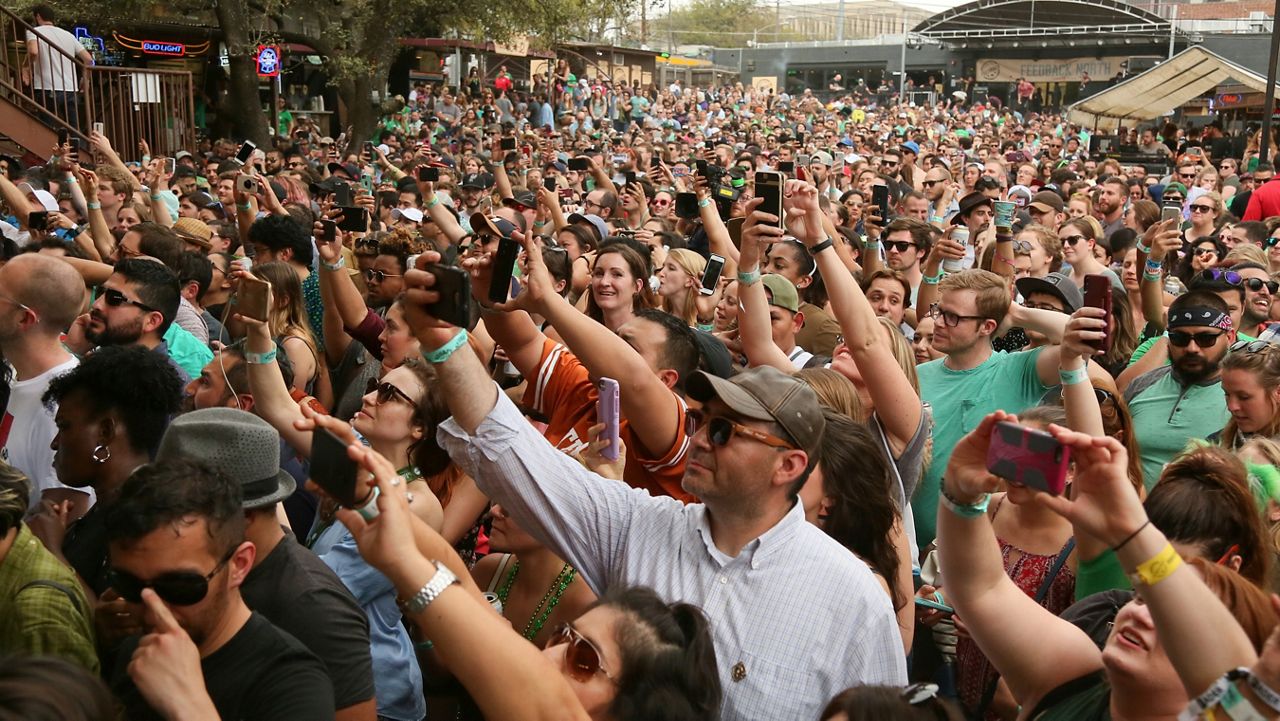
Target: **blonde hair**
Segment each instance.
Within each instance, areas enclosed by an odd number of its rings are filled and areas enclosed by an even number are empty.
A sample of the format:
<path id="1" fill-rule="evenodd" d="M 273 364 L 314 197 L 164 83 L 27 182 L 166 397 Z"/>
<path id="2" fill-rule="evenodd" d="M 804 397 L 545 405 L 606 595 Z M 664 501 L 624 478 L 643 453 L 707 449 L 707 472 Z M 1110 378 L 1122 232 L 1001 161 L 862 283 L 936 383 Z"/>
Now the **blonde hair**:
<path id="1" fill-rule="evenodd" d="M 1004 278 L 990 271 L 977 269 L 968 269 L 952 274 L 946 275 L 939 284 L 939 293 L 944 294 L 952 291 L 971 290 L 976 292 L 976 304 L 979 315 L 994 320 L 998 326 L 1007 314 L 1011 298 L 1008 284 Z"/>
<path id="2" fill-rule="evenodd" d="M 679 318 L 689 325 L 694 325 L 697 321 L 697 309 L 696 300 L 698 296 L 697 288 L 690 289 L 686 288 L 684 293 L 677 297 L 661 297 L 661 309 Z M 667 259 L 675 264 L 679 269 L 699 282 L 706 266 L 706 259 L 697 253 L 687 249 L 673 249 L 668 252 Z"/>
<path id="3" fill-rule="evenodd" d="M 272 336 L 282 338 L 297 337 L 303 340 L 317 360 L 317 379 L 320 373 L 320 356 L 314 334 L 309 324 L 302 287 L 296 272 L 285 262 L 269 262 L 252 266 L 251 271 L 254 275 L 271 283 L 274 299 L 278 301 L 282 297 L 288 297 L 288 302 L 281 307 L 270 308 L 268 326 Z"/>
<path id="4" fill-rule="evenodd" d="M 1268 396 L 1280 387 L 1280 346 L 1269 344 L 1264 348 L 1254 352 L 1244 350 L 1229 352 L 1224 358 L 1221 364 L 1222 371 L 1241 370 L 1253 374 Z M 1221 444 L 1227 448 L 1234 448 L 1241 439 L 1234 415 L 1228 419 L 1221 433 Z M 1262 437 L 1273 437 L 1280 433 L 1280 408 L 1273 407 L 1271 420 L 1256 434 Z"/>
<path id="5" fill-rule="evenodd" d="M 1223 261 L 1223 265 L 1229 266 L 1245 262 L 1257 264 L 1264 269 L 1269 268 L 1269 262 L 1266 256 L 1266 252 L 1257 246 L 1250 243 L 1240 243 L 1227 254 Z"/>
<path id="6" fill-rule="evenodd" d="M 1083 203 L 1086 208 L 1086 217 L 1090 216 L 1093 211 L 1093 201 L 1090 195 L 1084 192 L 1074 192 L 1068 200 L 1068 203 L 1073 200 Z"/>
<path id="7" fill-rule="evenodd" d="M 809 368 L 796 371 L 793 375 L 807 384 L 816 394 L 821 405 L 829 409 L 845 415 L 859 422 L 866 422 L 867 414 L 854 383 L 838 372 L 828 368 Z"/>
<path id="8" fill-rule="evenodd" d="M 918 395 L 920 390 L 915 360 L 914 351 L 899 327 L 894 324 L 889 318 L 881 316 L 876 319 L 888 332 L 891 351 L 895 359 Z"/>
<path id="9" fill-rule="evenodd" d="M 1019 234 L 1031 233 L 1042 248 L 1049 259 L 1049 270 L 1053 272 L 1059 269 L 1063 261 L 1063 253 L 1062 242 L 1053 228 L 1040 224 L 1028 224 Z"/>
<path id="10" fill-rule="evenodd" d="M 1225 209 L 1221 194 L 1215 191 L 1207 191 L 1197 197 L 1197 200 L 1205 199 L 1212 203 L 1215 209 L 1215 222 L 1224 213 Z"/>

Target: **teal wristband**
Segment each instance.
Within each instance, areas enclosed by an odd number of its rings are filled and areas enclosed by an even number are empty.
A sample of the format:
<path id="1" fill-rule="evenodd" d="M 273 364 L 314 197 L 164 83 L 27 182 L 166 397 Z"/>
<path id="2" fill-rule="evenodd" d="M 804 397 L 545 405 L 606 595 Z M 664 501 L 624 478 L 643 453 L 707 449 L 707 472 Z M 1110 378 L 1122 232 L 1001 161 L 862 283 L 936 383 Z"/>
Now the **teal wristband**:
<path id="1" fill-rule="evenodd" d="M 945 218 L 942 216 L 935 216 L 930 217 L 931 222 L 940 223 L 944 222 Z"/>
<path id="2" fill-rule="evenodd" d="M 1088 378 L 1087 365 L 1078 368 L 1069 370 L 1060 368 L 1058 372 L 1060 383 L 1065 386 L 1078 384 L 1088 382 Z"/>
<path id="3" fill-rule="evenodd" d="M 100 210 L 102 205 L 98 202 L 88 202 L 86 207 L 90 210 Z"/>
<path id="4" fill-rule="evenodd" d="M 1149 281 L 1157 283 L 1162 280 L 1161 274 L 1157 273 L 1143 272 L 1143 279 Z"/>
<path id="5" fill-rule="evenodd" d="M 864 248 L 870 249 L 879 248 L 880 244 L 879 238 L 875 239 L 868 238 L 864 240 Z"/>
<path id="6" fill-rule="evenodd" d="M 989 493 L 983 494 L 976 503 L 968 504 L 962 503 L 946 494 L 945 482 L 940 485 L 941 491 L 939 501 L 945 508 L 961 518 L 971 519 L 981 517 L 987 513 L 990 497 Z"/>
<path id="7" fill-rule="evenodd" d="M 262 365 L 268 364 L 276 360 L 277 356 L 277 348 L 273 348 L 267 352 L 261 353 L 244 352 L 245 362 L 249 364 Z"/>
<path id="8" fill-rule="evenodd" d="M 431 200 L 426 203 L 425 208 L 428 209 L 433 208 L 441 202 L 439 196 L 433 194 Z"/>
<path id="9" fill-rule="evenodd" d="M 467 334 L 465 330 L 459 329 L 452 339 L 442 346 L 432 351 L 424 352 L 423 356 L 426 361 L 432 364 L 440 364 L 445 362 L 454 352 L 467 343 Z"/>
<path id="10" fill-rule="evenodd" d="M 1145 262 L 1145 270 L 1148 272 L 1155 273 L 1162 270 L 1162 265 L 1160 261 L 1156 261 L 1148 257 Z"/>
<path id="11" fill-rule="evenodd" d="M 747 286 L 753 285 L 761 280 L 761 275 L 758 268 L 746 272 L 740 270 L 737 274 L 737 279 L 740 284 Z"/>
<path id="12" fill-rule="evenodd" d="M 697 204 L 699 208 L 705 208 L 712 204 L 712 199 L 708 198 L 699 199 Z"/>
<path id="13" fill-rule="evenodd" d="M 248 211 L 252 210 L 252 205 L 248 203 L 242 204 L 236 203 L 236 207 L 241 210 Z"/>
<path id="14" fill-rule="evenodd" d="M 922 276 L 922 283 L 930 285 L 936 285 L 940 283 L 946 272 L 940 269 L 936 275 L 932 276 L 928 276 L 926 275 Z"/>

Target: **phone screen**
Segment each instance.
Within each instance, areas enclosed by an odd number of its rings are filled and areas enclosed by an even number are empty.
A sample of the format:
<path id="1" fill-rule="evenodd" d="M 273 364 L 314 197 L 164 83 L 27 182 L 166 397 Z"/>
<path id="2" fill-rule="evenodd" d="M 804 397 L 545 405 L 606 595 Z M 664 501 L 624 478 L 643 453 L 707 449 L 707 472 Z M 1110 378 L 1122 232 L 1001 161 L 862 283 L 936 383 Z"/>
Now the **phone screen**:
<path id="1" fill-rule="evenodd" d="M 701 282 L 700 294 L 705 295 L 711 295 L 714 293 L 724 266 L 724 258 L 712 252 L 709 257 Z"/>
<path id="2" fill-rule="evenodd" d="M 544 188 L 550 191 L 555 192 L 557 189 L 557 182 L 555 177 L 547 177 L 543 179 L 543 184 Z"/>
<path id="3" fill-rule="evenodd" d="M 236 156 L 236 161 L 242 166 L 247 164 L 250 160 L 254 152 L 257 148 L 255 144 L 251 141 L 246 140 L 242 144 Z"/>
<path id="4" fill-rule="evenodd" d="M 888 222 L 889 216 L 889 188 L 884 185 L 872 185 L 872 192 L 873 202 L 878 208 L 878 215 L 880 216 L 882 223 Z"/>
<path id="5" fill-rule="evenodd" d="M 508 137 L 500 139 L 500 149 L 504 151 L 514 151 L 516 148 L 516 139 Z"/>
<path id="6" fill-rule="evenodd" d="M 28 215 L 28 227 L 32 230 L 46 230 L 48 223 L 48 211 L 31 211 Z"/>
<path id="7" fill-rule="evenodd" d="M 368 493 L 358 493 L 356 488 L 357 478 L 357 463 L 349 458 L 345 442 L 326 429 L 318 428 L 313 432 L 310 465 L 311 480 L 344 507 L 353 508 L 359 507 L 368 496 Z"/>
<path id="8" fill-rule="evenodd" d="M 589 162 L 587 158 L 582 157 L 568 159 L 568 169 L 578 171 L 585 171 L 589 170 Z"/>
<path id="9" fill-rule="evenodd" d="M 491 282 L 489 292 L 489 301 L 496 303 L 504 303 L 509 299 L 512 283 L 512 277 L 520 246 L 514 240 L 507 238 L 500 238 L 497 251 L 493 260 Z"/>
<path id="10" fill-rule="evenodd" d="M 335 187 L 333 203 L 338 206 L 345 207 L 352 205 L 352 196 L 350 184 L 343 182 Z"/>
<path id="11" fill-rule="evenodd" d="M 783 209 L 782 184 L 782 177 L 780 173 L 772 171 L 760 171 L 755 174 L 755 196 L 764 199 L 758 210 L 775 216 L 779 219 L 769 225 L 780 226 L 782 222 Z"/>

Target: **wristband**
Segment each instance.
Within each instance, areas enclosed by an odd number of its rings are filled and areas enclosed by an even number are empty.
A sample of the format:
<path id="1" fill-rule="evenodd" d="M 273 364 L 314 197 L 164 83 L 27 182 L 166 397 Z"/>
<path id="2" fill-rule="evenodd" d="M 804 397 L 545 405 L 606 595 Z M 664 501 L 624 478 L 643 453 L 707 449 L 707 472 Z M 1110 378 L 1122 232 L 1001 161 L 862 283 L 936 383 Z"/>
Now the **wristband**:
<path id="1" fill-rule="evenodd" d="M 942 216 L 938 216 L 934 215 L 936 216 L 931 216 L 930 221 L 936 223 L 941 223 L 946 219 Z"/>
<path id="2" fill-rule="evenodd" d="M 251 211 L 253 206 L 249 203 L 242 204 L 238 203 L 235 205 L 239 209 L 245 211 Z"/>
<path id="3" fill-rule="evenodd" d="M 1170 542 L 1166 544 L 1163 549 L 1154 556 L 1138 565 L 1132 573 L 1128 574 L 1129 578 L 1135 587 L 1140 584 L 1150 587 L 1155 585 L 1168 577 L 1178 569 L 1183 563 L 1181 558 Z"/>
<path id="4" fill-rule="evenodd" d="M 753 285 L 761 280 L 761 275 L 757 266 L 757 268 L 745 272 L 740 269 L 737 274 L 737 279 L 740 284 L 745 286 L 749 286 Z"/>
<path id="5" fill-rule="evenodd" d="M 1111 549 L 1115 552 L 1117 552 L 1134 538 L 1143 530 L 1152 523 L 1149 518 L 1148 520 L 1118 544 Z"/>
<path id="6" fill-rule="evenodd" d="M 1268 686 L 1248 669 L 1243 667 L 1237 669 L 1237 673 L 1245 677 L 1248 685 L 1258 699 L 1274 711 L 1280 714 L 1280 694 Z"/>
<path id="7" fill-rule="evenodd" d="M 1162 271 L 1163 267 L 1161 262 L 1148 257 L 1145 261 L 1144 267 L 1147 272 L 1156 273 Z"/>
<path id="8" fill-rule="evenodd" d="M 447 343 L 436 349 L 422 354 L 425 360 L 432 364 L 440 364 L 445 362 L 454 352 L 467 343 L 467 334 L 465 330 L 460 329 Z"/>
<path id="9" fill-rule="evenodd" d="M 926 275 L 922 276 L 922 283 L 929 285 L 938 285 L 946 272 L 940 269 L 936 275 L 932 276 L 928 276 Z"/>
<path id="10" fill-rule="evenodd" d="M 834 247 L 834 242 L 829 236 L 828 238 L 808 249 L 808 251 L 811 256 L 815 256 L 823 251 Z"/>
<path id="11" fill-rule="evenodd" d="M 947 492 L 944 479 L 940 486 L 940 503 L 951 512 L 960 517 L 970 519 L 980 517 L 986 514 L 990 498 L 990 493 L 983 493 L 975 503 L 964 503 L 953 497 Z"/>
<path id="12" fill-rule="evenodd" d="M 89 201 L 87 203 L 87 208 L 90 210 L 101 210 L 101 205 L 99 202 Z"/>
<path id="13" fill-rule="evenodd" d="M 71 185 L 75 185 L 78 181 L 73 176 L 69 175 L 61 182 Z"/>
<path id="14" fill-rule="evenodd" d="M 1060 383 L 1065 386 L 1088 382 L 1087 364 L 1077 369 L 1058 369 Z"/>
<path id="15" fill-rule="evenodd" d="M 345 257 L 340 255 L 336 263 L 321 262 L 322 269 L 323 268 L 330 271 L 337 271 L 346 267 L 345 261 Z"/>
<path id="16" fill-rule="evenodd" d="M 276 360 L 277 356 L 277 351 L 275 347 L 263 353 L 244 352 L 244 355 L 246 363 L 256 365 L 263 365 L 268 364 Z"/>
<path id="17" fill-rule="evenodd" d="M 1162 280 L 1162 275 L 1157 273 L 1153 273 L 1143 272 L 1143 279 L 1151 282 L 1158 283 Z"/>
<path id="18" fill-rule="evenodd" d="M 151 194 L 150 197 L 153 201 L 158 200 L 162 200 L 163 196 L 159 194 Z"/>
<path id="19" fill-rule="evenodd" d="M 377 500 L 380 494 L 379 488 L 375 485 L 366 502 L 360 508 L 354 509 L 366 522 L 375 519 L 379 514 L 379 510 L 377 506 Z"/>
<path id="20" fill-rule="evenodd" d="M 434 207 L 441 202 L 439 196 L 433 194 L 431 199 L 426 203 L 425 208 L 429 209 Z"/>
<path id="21" fill-rule="evenodd" d="M 705 198 L 699 199 L 697 204 L 699 208 L 705 208 L 712 204 L 712 200 L 708 197 L 709 198 Z"/>
<path id="22" fill-rule="evenodd" d="M 1149 255 L 1151 248 L 1143 245 L 1141 239 L 1136 240 L 1136 246 L 1137 250 L 1145 255 Z"/>

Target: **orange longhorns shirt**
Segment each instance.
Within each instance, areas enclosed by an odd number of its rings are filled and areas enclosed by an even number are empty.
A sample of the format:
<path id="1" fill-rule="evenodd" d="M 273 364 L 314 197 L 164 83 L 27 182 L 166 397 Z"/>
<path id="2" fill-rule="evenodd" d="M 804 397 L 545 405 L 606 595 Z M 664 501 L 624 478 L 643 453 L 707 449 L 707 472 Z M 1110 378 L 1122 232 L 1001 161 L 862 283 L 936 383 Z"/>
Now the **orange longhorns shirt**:
<path id="1" fill-rule="evenodd" d="M 597 389 L 585 367 L 566 347 L 549 339 L 544 342 L 543 354 L 536 374 L 530 378 L 523 399 L 524 404 L 547 417 L 548 423 L 543 436 L 560 450 L 570 455 L 576 455 L 588 446 L 588 428 L 596 423 Z M 632 432 L 626 418 L 620 418 L 619 434 L 626 447 L 625 482 L 650 494 L 671 496 L 686 503 L 696 501 L 681 486 L 689 444 L 683 421 L 686 405 L 677 394 L 671 393 L 670 413 L 677 416 L 679 431 L 671 448 L 661 449 L 661 455 L 655 458 L 643 448 Z"/>

